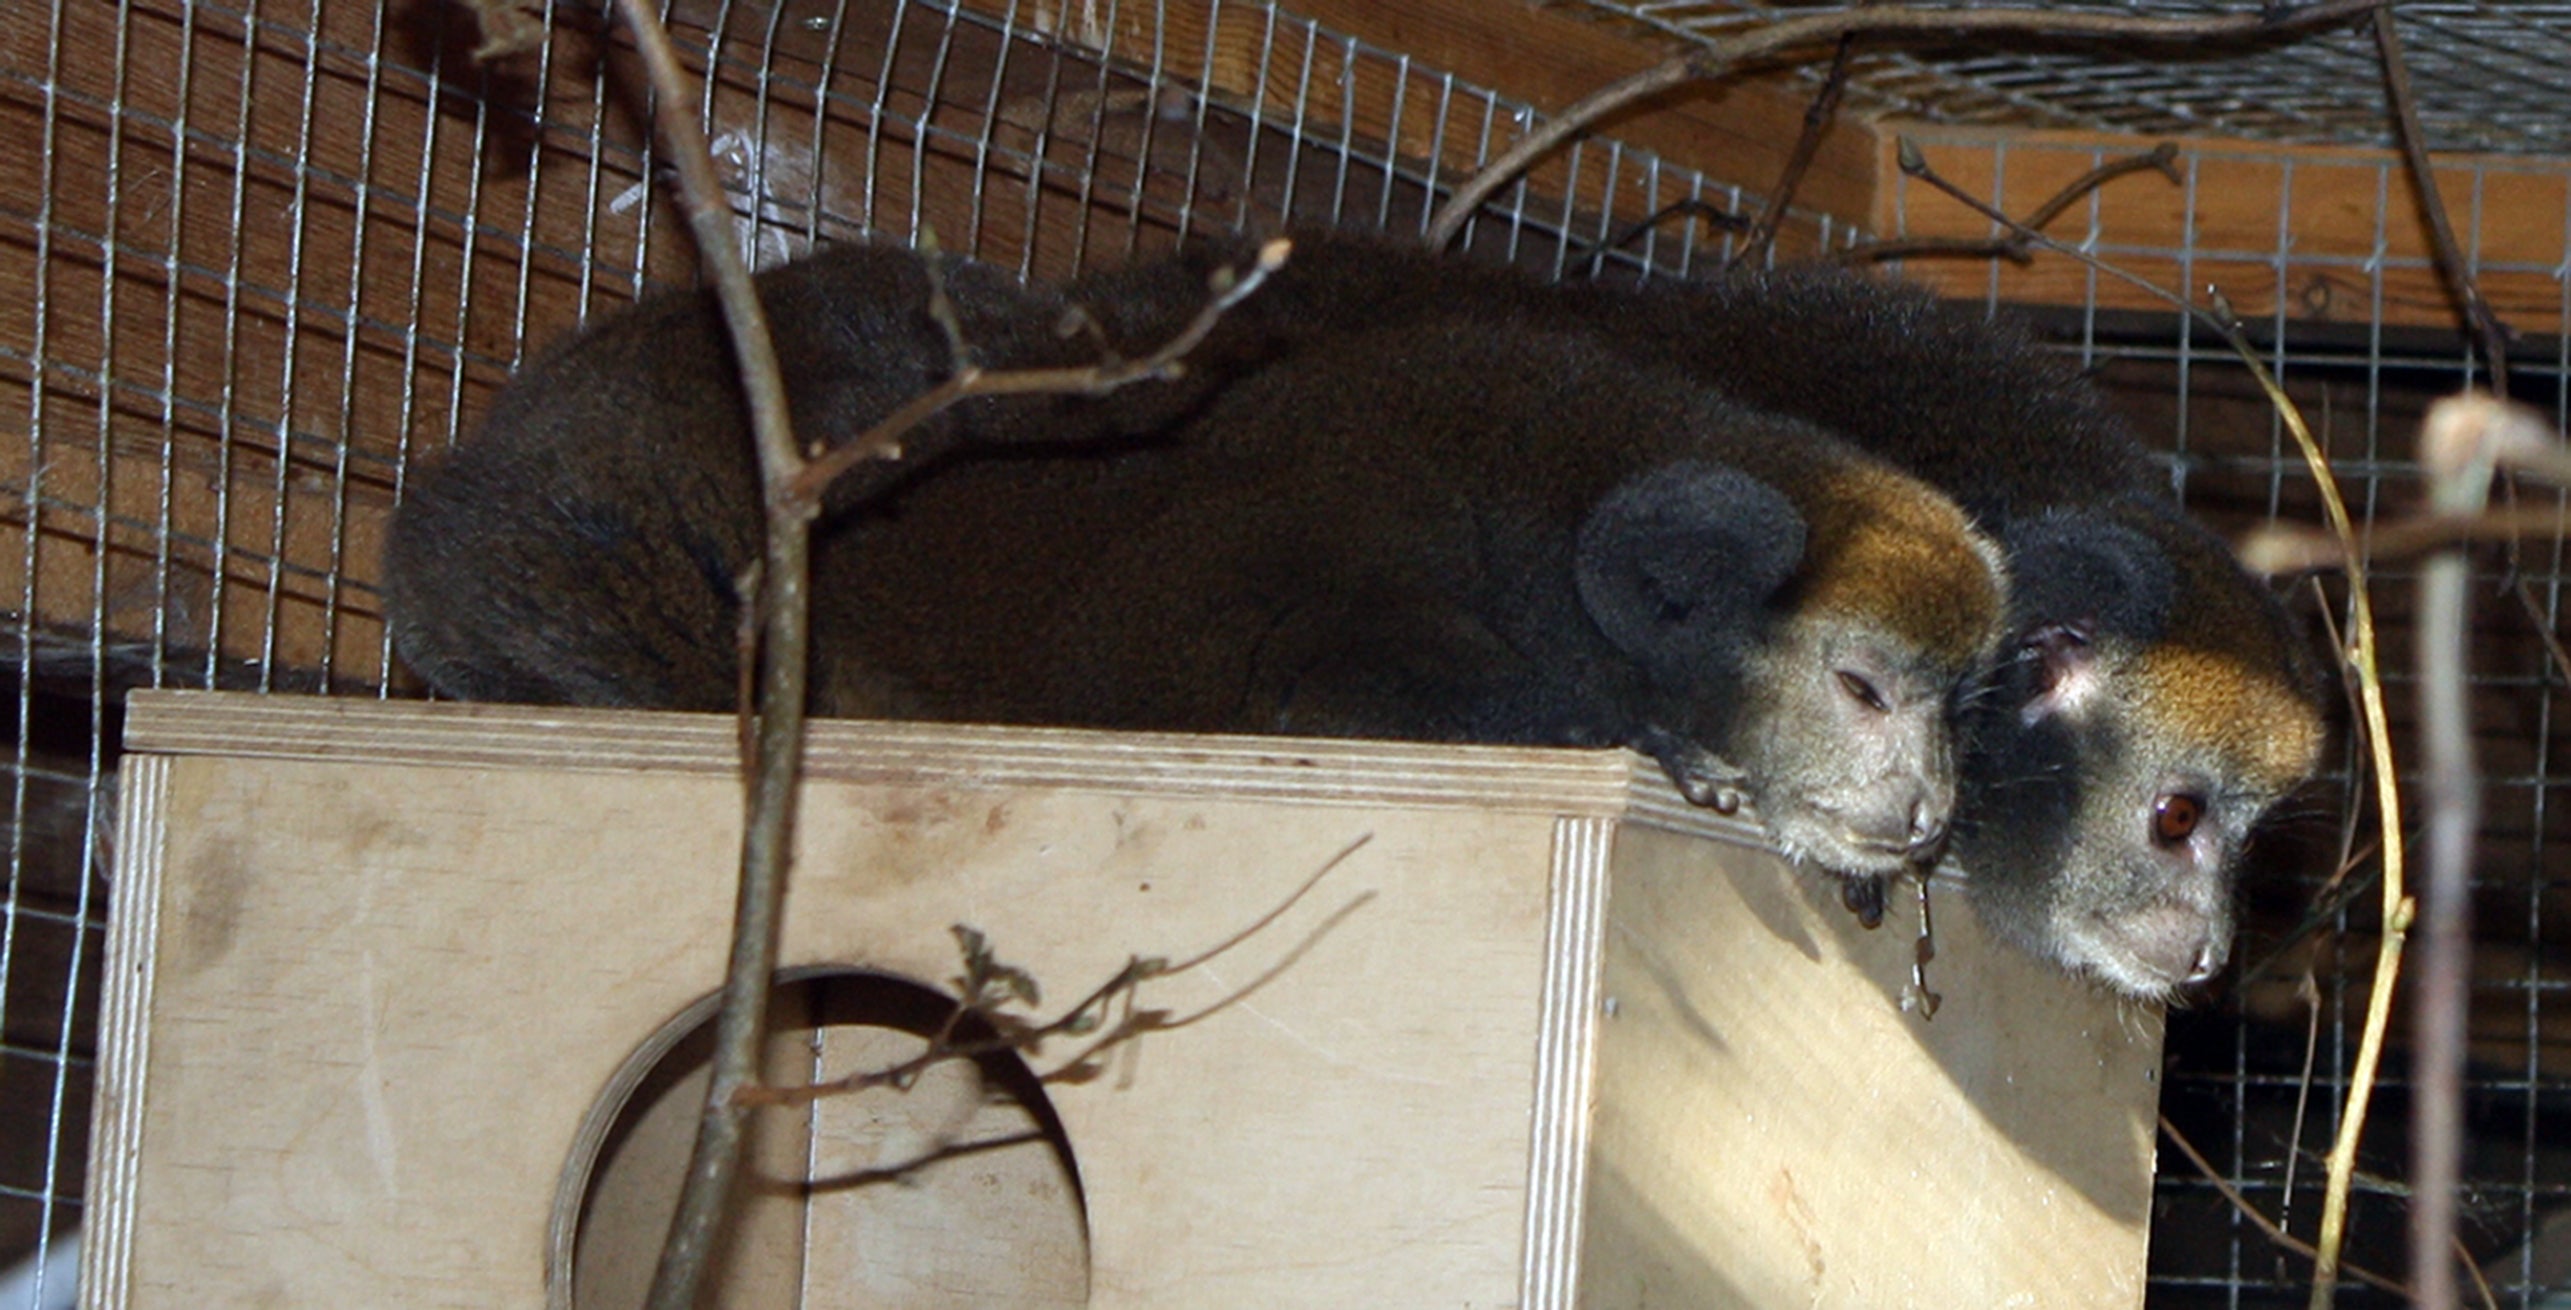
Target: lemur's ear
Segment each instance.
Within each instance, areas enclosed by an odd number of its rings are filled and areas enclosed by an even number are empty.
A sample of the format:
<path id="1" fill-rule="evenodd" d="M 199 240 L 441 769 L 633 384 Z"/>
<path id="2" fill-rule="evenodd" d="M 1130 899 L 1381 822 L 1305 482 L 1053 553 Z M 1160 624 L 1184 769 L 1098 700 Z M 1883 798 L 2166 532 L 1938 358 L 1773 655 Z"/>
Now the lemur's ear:
<path id="1" fill-rule="evenodd" d="M 1609 640 L 1663 679 L 1678 680 L 1716 665 L 1722 655 L 1755 638 L 1762 606 L 1793 576 L 1804 555 L 1807 529 L 1802 515 L 1774 486 L 1728 466 L 1693 460 L 1674 462 L 1631 478 L 1603 497 L 1579 530 L 1575 579 L 1585 609 Z"/>
<path id="2" fill-rule="evenodd" d="M 2146 535 L 2095 511 L 2060 510 L 2012 525 L 2007 535 L 2012 577 L 2011 607 L 2022 657 L 2038 661 L 2031 684 L 2035 694 L 2019 713 L 2029 724 L 2080 703 L 2089 687 L 2095 643 L 2103 639 L 2138 645 L 2149 644 L 2163 632 L 2177 592 L 2175 567 L 2161 546 Z"/>

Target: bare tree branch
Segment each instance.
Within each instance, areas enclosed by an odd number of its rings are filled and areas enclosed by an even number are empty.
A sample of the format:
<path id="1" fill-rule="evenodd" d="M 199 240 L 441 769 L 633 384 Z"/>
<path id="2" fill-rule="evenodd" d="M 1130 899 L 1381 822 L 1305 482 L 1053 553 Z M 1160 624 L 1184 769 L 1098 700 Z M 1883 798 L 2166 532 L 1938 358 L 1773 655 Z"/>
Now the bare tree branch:
<path id="1" fill-rule="evenodd" d="M 2027 7 L 1943 9 L 1863 8 L 1797 16 L 1747 31 L 1715 47 L 1669 58 L 1585 97 L 1541 125 L 1459 187 L 1439 209 L 1425 234 L 1428 246 L 1441 249 L 1451 244 L 1467 220 L 1491 195 L 1568 141 L 1615 113 L 1680 86 L 1715 79 L 1750 61 L 1851 34 L 1923 33 L 1943 36 L 1994 33 L 2175 43 L 2192 43 L 2304 31 L 2380 9 L 2385 0 L 2323 0 L 2299 7 L 2264 6 L 2254 14 L 2206 19 L 2165 19 Z"/>
<path id="2" fill-rule="evenodd" d="M 1773 245 L 1774 237 L 1792 200 L 1817 153 L 1822 138 L 1835 120 L 1850 73 L 1856 36 L 1855 32 L 1840 36 L 1822 87 L 1807 108 L 1795 146 L 1748 234 L 1725 267 L 1737 268 L 1763 258 Z"/>
<path id="3" fill-rule="evenodd" d="M 2532 631 L 2546 651 L 2557 685 L 2571 687 L 2571 650 L 2566 648 L 2536 600 L 2526 578 L 2521 575 L 2512 580 L 2510 591 L 2529 621 Z"/>
<path id="4" fill-rule="evenodd" d="M 2187 1158 L 2226 1201 L 2275 1245 L 2309 1260 L 2317 1260 L 2318 1253 L 2312 1245 L 2287 1233 L 2254 1207 L 2240 1191 L 2224 1178 L 2164 1114 L 2159 1119 L 2160 1130 Z M 2411 1291 L 2396 1281 L 2355 1266 L 2344 1266 L 2346 1273 L 2369 1285 L 2398 1296 L 2408 1297 Z"/>
<path id="5" fill-rule="evenodd" d="M 1627 225 L 1607 238 L 1591 247 L 1587 274 L 1593 281 L 1603 274 L 1607 254 L 1624 247 L 1640 236 L 1673 217 L 1684 214 L 1700 218 L 1719 230 L 1746 231 L 1748 222 L 1737 214 L 1720 208 L 1701 198 L 1687 197 L 1673 202 Z"/>
<path id="6" fill-rule="evenodd" d="M 2487 510 L 2476 514 L 2426 514 L 2377 523 L 2365 543 L 2365 558 L 2371 563 L 2399 562 L 2466 544 L 2508 542 L 2530 535 L 2557 537 L 2571 536 L 2571 507 L 2524 507 Z M 2315 570 L 2343 568 L 2347 562 L 2346 545 L 2327 531 L 2297 525 L 2275 524 L 2253 531 L 2241 540 L 2238 553 L 2246 568 L 2270 576 Z"/>
<path id="7" fill-rule="evenodd" d="M 652 1310 L 693 1310 L 710 1253 L 721 1231 L 739 1164 L 746 1113 L 734 1100 L 738 1089 L 754 1082 L 777 952 L 778 927 L 804 726 L 810 514 L 782 495 L 801 465 L 790 428 L 784 388 L 760 302 L 732 232 L 733 215 L 719 180 L 674 47 L 649 0 L 622 0 L 654 91 L 655 122 L 680 177 L 679 196 L 701 260 L 712 275 L 739 368 L 765 495 L 767 527 L 757 603 L 764 618 L 755 756 L 750 763 L 733 939 L 717 1019 L 707 1099 L 648 1303 Z"/>
<path id="8" fill-rule="evenodd" d="M 2430 232 L 2440 272 L 2482 349 L 2494 392 L 2505 398 L 2509 391 L 2505 328 L 2481 292 L 2453 232 L 2453 228 L 2426 150 L 2407 66 L 2390 5 L 2375 15 L 2372 25 L 2378 48 L 2396 135 Z"/>
<path id="9" fill-rule="evenodd" d="M 2193 317 L 2230 339 L 2240 333 L 2227 304 L 2213 311 L 2174 291 L 2045 234 L 2003 213 L 1936 173 L 1914 141 L 1904 137 L 1898 141 L 1898 164 L 1904 173 L 1919 179 L 2003 227 L 2009 239 L 2069 257 L 2103 274 L 2117 278 Z M 2242 357 L 2256 376 L 2273 392 L 2273 380 L 2253 353 Z"/>
<path id="10" fill-rule="evenodd" d="M 733 938 L 718 1013 L 706 1104 L 648 1302 L 650 1310 L 692 1310 L 729 1206 L 750 1106 L 741 1093 L 757 1083 L 757 1061 L 775 969 L 807 702 L 810 526 L 831 478 L 860 459 L 898 456 L 900 436 L 957 398 L 1003 391 L 1103 391 L 1148 377 L 1167 376 L 1228 308 L 1257 286 L 1287 254 L 1283 241 L 1263 248 L 1258 269 L 1219 288 L 1215 302 L 1162 350 L 1132 365 L 995 375 L 964 369 L 948 395 L 917 400 L 835 454 L 845 457 L 806 465 L 790 431 L 784 387 L 756 290 L 732 234 L 733 217 L 700 123 L 687 111 L 689 82 L 649 0 L 621 0 L 653 88 L 656 124 L 680 177 L 679 199 L 703 263 L 711 274 L 735 353 L 760 469 L 766 526 L 763 558 L 755 568 L 759 658 L 757 704 L 742 704 L 745 737 L 756 745 L 747 760 L 744 832 Z M 963 345 L 946 308 L 949 343 L 960 357 Z M 943 285 L 932 272 L 933 310 L 944 305 Z"/>
<path id="11" fill-rule="evenodd" d="M 802 470 L 786 493 L 792 501 L 810 513 L 830 484 L 854 466 L 870 460 L 900 458 L 902 436 L 954 404 L 975 397 L 1009 394 L 1100 394 L 1141 380 L 1175 378 L 1183 369 L 1180 359 L 1203 341 L 1225 312 L 1259 287 L 1291 254 L 1291 241 L 1277 237 L 1263 244 L 1251 269 L 1237 274 L 1223 269 L 1208 303 L 1178 334 L 1150 354 L 1136 360 L 1110 362 L 1087 367 L 990 371 L 965 363 L 938 386 L 918 396 L 855 439 L 834 448 Z"/>
<path id="12" fill-rule="evenodd" d="M 2084 197 L 2110 181 L 2135 172 L 2158 171 L 2175 185 L 2183 182 L 2175 166 L 2179 149 L 2166 141 L 2145 152 L 2106 161 L 2065 186 L 2022 220 L 2009 222 L 2003 235 L 1980 241 L 1933 238 L 1894 239 L 1867 243 L 1839 252 L 1834 258 L 1843 263 L 1876 262 L 1922 255 L 1956 255 L 2008 259 L 2021 264 L 2031 259 L 2031 240 L 2024 234 L 2040 231 Z M 1924 158 L 1905 141 L 1904 168 L 1915 158 L 1925 171 Z"/>

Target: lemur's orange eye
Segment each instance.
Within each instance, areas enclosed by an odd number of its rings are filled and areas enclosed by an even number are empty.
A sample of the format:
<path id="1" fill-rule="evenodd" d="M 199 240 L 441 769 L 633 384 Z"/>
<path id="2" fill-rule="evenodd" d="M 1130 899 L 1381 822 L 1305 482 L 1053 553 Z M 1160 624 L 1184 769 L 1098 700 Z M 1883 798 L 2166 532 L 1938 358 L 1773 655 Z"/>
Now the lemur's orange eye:
<path id="1" fill-rule="evenodd" d="M 2153 836 L 2163 846 L 2175 846 L 2189 839 L 2202 821 L 2205 804 L 2201 798 L 2183 793 L 2172 793 L 2161 796 L 2156 803 L 2153 819 Z"/>

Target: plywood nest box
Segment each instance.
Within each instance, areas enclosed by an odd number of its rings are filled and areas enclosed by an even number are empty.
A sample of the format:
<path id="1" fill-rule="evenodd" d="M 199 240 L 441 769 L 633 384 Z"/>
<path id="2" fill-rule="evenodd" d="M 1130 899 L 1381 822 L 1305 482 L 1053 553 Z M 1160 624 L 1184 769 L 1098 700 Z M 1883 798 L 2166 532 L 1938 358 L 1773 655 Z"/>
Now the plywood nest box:
<path id="1" fill-rule="evenodd" d="M 781 1018 L 772 1076 L 793 1083 L 894 1063 L 944 1020 L 965 923 L 1040 982 L 1047 1016 L 1143 956 L 1211 960 L 1143 983 L 1129 999 L 1174 1021 L 1083 1060 L 1084 1038 L 1053 1038 L 1022 1069 L 950 1066 L 916 1084 L 767 1112 L 720 1303 L 730 1306 L 2139 1305 L 2150 1188 L 2159 1021 L 1983 939 L 1960 901 L 1939 902 L 1935 1018 L 1903 1011 L 1914 940 L 1901 912 L 1871 934 L 1741 822 L 1690 807 L 1638 756 L 1590 752 L 838 723 L 816 728 L 783 952 L 810 1010 Z M 630 1303 L 654 1245 L 668 1116 L 727 951 L 741 792 L 729 719 L 155 692 L 132 699 L 86 1287 L 93 1305 L 607 1306 Z"/>

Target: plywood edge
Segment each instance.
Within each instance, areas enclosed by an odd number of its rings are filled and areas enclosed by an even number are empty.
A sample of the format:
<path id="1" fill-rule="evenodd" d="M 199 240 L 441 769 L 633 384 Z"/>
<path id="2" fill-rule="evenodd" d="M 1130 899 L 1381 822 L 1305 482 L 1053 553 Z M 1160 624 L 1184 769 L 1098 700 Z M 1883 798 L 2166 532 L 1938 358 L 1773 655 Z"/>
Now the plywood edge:
<path id="1" fill-rule="evenodd" d="M 1625 751 L 857 721 L 819 721 L 811 726 L 805 769 L 814 778 L 977 787 L 1089 787 L 1139 793 L 1437 808 L 1475 808 L 1642 821 L 1746 844 L 1763 842 L 1755 822 L 1688 806 L 1653 763 Z M 444 766 L 732 773 L 738 762 L 736 721 L 727 715 L 371 700 L 216 692 L 147 691 L 129 697 L 124 744 L 130 752 Z"/>
<path id="2" fill-rule="evenodd" d="M 120 769 L 115 911 L 109 918 L 96 1083 L 90 1144 L 79 1286 L 82 1305 L 97 1310 L 115 1310 L 128 1304 L 147 1070 L 164 852 L 163 817 L 171 762 L 165 759 L 138 757 L 125 760 Z"/>
<path id="3" fill-rule="evenodd" d="M 1522 1262 L 1521 1305 L 1527 1310 L 1568 1310 L 1576 1301 L 1597 1055 L 1597 1034 L 1613 824 L 1587 819 L 1562 819 L 1555 826 L 1545 956 L 1547 967 L 1539 1029 L 1529 1153 L 1525 1250 Z"/>

